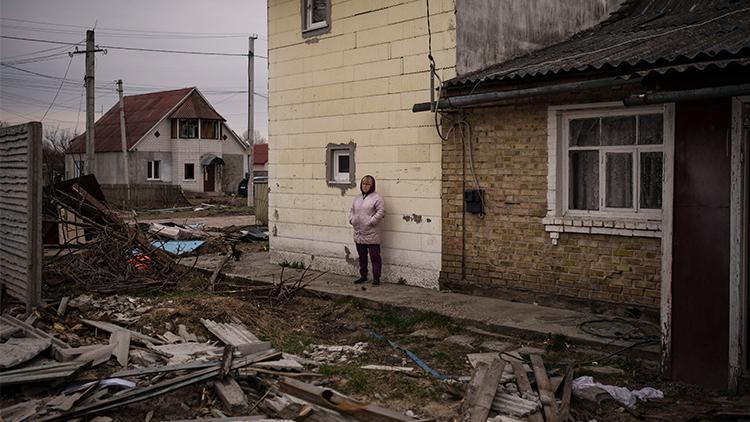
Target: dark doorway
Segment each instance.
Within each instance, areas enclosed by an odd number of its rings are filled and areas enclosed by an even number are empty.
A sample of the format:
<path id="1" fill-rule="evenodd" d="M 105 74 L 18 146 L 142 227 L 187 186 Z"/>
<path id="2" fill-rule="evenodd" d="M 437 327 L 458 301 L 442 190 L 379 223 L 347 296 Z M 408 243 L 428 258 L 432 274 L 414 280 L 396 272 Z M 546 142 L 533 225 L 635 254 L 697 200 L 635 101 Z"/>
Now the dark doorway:
<path id="1" fill-rule="evenodd" d="M 672 339 L 671 368 L 673 378 L 717 389 L 726 389 L 728 380 L 729 328 L 729 283 L 730 171 L 731 161 L 728 148 L 731 124 L 731 103 L 729 99 L 683 103 L 676 105 L 674 171 L 672 299 Z"/>
<path id="2" fill-rule="evenodd" d="M 204 167 L 204 192 L 214 192 L 215 186 L 216 164 L 210 164 Z"/>

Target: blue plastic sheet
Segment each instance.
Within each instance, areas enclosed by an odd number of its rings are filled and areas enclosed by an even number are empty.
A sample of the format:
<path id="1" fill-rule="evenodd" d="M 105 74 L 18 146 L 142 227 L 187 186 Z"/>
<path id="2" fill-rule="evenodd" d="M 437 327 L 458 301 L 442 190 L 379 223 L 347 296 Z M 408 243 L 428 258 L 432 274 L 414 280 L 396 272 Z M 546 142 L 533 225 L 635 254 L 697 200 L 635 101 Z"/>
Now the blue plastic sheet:
<path id="1" fill-rule="evenodd" d="M 195 251 L 206 242 L 202 240 L 172 240 L 164 241 L 158 240 L 152 242 L 152 246 L 166 251 L 177 256 Z"/>

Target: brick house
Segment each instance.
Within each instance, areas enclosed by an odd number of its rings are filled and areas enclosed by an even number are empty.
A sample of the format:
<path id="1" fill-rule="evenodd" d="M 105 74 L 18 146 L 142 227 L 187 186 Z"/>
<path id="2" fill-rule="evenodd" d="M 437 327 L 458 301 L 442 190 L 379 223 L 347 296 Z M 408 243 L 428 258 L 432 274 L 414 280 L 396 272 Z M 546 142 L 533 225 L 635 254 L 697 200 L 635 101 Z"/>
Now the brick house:
<path id="1" fill-rule="evenodd" d="M 748 231 L 748 140 L 750 89 L 750 9 L 746 3 L 724 0 L 711 2 L 645 0 L 626 3 L 607 20 L 564 41 L 520 56 L 511 54 L 499 60 L 478 61 L 473 55 L 480 48 L 493 50 L 491 35 L 473 39 L 463 36 L 458 16 L 457 77 L 443 83 L 438 106 L 442 119 L 442 252 L 440 287 L 530 302 L 621 313 L 632 306 L 661 324 L 664 372 L 675 378 L 716 388 L 735 389 L 748 369 Z M 414 111 L 430 111 L 430 102 L 414 105 Z"/>
<path id="2" fill-rule="evenodd" d="M 177 89 L 124 97 L 127 158 L 130 184 L 172 184 L 181 186 L 183 190 L 193 192 L 222 192 L 235 193 L 248 168 L 247 145 L 226 124 L 226 120 L 214 109 L 196 87 Z M 120 125 L 120 105 L 118 101 L 95 124 L 95 175 L 100 183 L 106 185 L 119 185 L 125 183 Z M 66 152 L 66 178 L 79 177 L 85 158 L 85 132 L 72 140 Z"/>

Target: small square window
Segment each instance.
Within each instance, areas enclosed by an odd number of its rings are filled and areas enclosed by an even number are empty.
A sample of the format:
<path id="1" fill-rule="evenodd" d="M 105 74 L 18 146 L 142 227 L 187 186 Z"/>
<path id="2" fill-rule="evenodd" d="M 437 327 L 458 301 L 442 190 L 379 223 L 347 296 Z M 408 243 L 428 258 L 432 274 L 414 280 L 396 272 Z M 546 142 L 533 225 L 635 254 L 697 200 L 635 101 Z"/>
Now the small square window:
<path id="1" fill-rule="evenodd" d="M 327 180 L 328 184 L 355 186 L 354 159 L 354 143 L 348 144 L 329 144 L 327 148 L 326 165 Z"/>
<path id="2" fill-rule="evenodd" d="M 304 36 L 313 36 L 328 32 L 330 24 L 331 9 L 330 0 L 302 0 L 302 31 Z"/>
<path id="3" fill-rule="evenodd" d="M 160 180 L 160 160 L 156 160 L 152 161 L 148 161 L 147 166 L 147 180 Z"/>
<path id="4" fill-rule="evenodd" d="M 195 180 L 195 176 L 194 167 L 195 169 L 194 163 L 185 163 L 184 166 L 184 180 Z"/>

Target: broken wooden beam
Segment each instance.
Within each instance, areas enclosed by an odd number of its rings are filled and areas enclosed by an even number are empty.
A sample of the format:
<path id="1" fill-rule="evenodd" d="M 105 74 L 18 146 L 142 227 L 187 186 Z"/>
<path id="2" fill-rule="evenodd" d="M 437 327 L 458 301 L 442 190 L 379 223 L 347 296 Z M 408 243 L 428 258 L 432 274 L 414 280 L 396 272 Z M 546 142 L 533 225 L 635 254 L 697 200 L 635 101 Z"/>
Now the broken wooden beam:
<path id="1" fill-rule="evenodd" d="M 478 363 L 467 388 L 466 398 L 461 408 L 462 420 L 473 422 L 483 422 L 487 420 L 494 399 L 497 391 L 497 387 L 503 372 L 505 361 L 495 357 L 490 364 L 483 362 Z"/>
<path id="2" fill-rule="evenodd" d="M 241 323 L 217 323 L 211 320 L 203 319 L 200 320 L 204 327 L 222 341 L 225 344 L 233 345 L 237 350 L 243 354 L 251 354 L 266 350 L 271 348 L 271 343 L 266 341 L 261 341 Z"/>
<path id="3" fill-rule="evenodd" d="M 325 407 L 353 417 L 359 420 L 372 421 L 394 422 L 403 421 L 414 421 L 416 420 L 408 416 L 380 406 L 376 404 L 360 402 L 339 393 L 334 390 L 316 386 L 293 379 L 284 377 L 279 384 L 281 391 L 311 403 Z"/>
<path id="4" fill-rule="evenodd" d="M 523 364 L 516 360 L 511 360 L 510 363 L 514 373 L 516 377 L 516 382 L 520 393 L 524 393 L 533 394 L 534 392 L 529 381 L 528 376 L 525 369 L 524 370 Z M 541 413 L 537 411 L 527 416 L 529 422 L 545 422 Z"/>
<path id="5" fill-rule="evenodd" d="M 546 422 L 556 422 L 558 413 L 554 393 L 545 368 L 541 356 L 537 355 L 530 355 L 533 370 L 536 380 L 537 387 L 539 395 L 541 401 Z"/>

